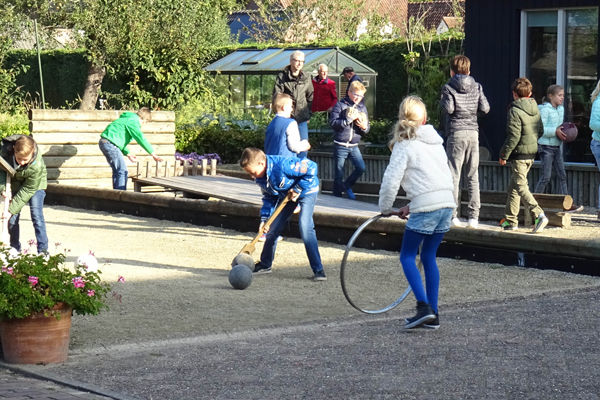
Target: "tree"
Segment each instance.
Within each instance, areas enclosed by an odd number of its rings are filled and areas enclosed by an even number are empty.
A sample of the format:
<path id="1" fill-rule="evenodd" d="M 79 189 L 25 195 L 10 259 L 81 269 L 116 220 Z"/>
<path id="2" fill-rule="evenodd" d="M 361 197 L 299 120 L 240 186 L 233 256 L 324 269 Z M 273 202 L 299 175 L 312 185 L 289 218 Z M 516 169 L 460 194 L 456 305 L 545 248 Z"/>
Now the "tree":
<path id="1" fill-rule="evenodd" d="M 204 74 L 202 67 L 213 55 L 215 45 L 229 43 L 229 33 L 226 17 L 235 3 L 231 0 L 84 0 L 82 10 L 78 13 L 75 26 L 85 32 L 84 41 L 90 60 L 90 72 L 82 100 L 82 108 L 92 108 L 95 104 L 100 84 L 106 70 L 126 81 L 129 88 L 121 96 L 121 102 L 128 102 L 135 106 L 142 104 L 158 107 L 168 107 L 182 102 L 199 91 Z"/>
<path id="2" fill-rule="evenodd" d="M 125 83 L 126 89 L 114 97 L 119 104 L 134 107 L 144 104 L 154 107 L 170 107 L 180 103 L 202 90 L 205 77 L 202 67 L 214 54 L 214 46 L 229 43 L 229 30 L 225 18 L 236 4 L 236 0 L 0 0 L 14 7 L 15 11 L 31 18 L 36 18 L 46 28 L 57 26 L 73 29 L 81 33 L 80 42 L 86 49 L 90 64 L 87 80 L 81 101 L 80 109 L 94 109 L 106 72 Z"/>
<path id="3" fill-rule="evenodd" d="M 388 26 L 389 21 L 385 18 L 378 15 L 376 11 L 366 7 L 365 0 L 348 0 L 341 2 L 334 0 L 296 0 L 286 1 L 286 7 L 282 6 L 283 1 L 277 0 L 255 0 L 256 9 L 250 11 L 250 26 L 245 27 L 250 35 L 258 42 L 284 42 L 301 43 L 348 40 L 356 40 L 361 33 L 366 37 L 380 37 L 386 34 L 381 31 Z M 388 36 L 393 36 L 396 32 L 389 32 Z"/>
<path id="4" fill-rule="evenodd" d="M 0 0 L 0 8 L 2 11 L 0 14 L 0 107 L 4 110 L 11 110 L 17 105 L 19 96 L 15 96 L 17 89 L 15 81 L 18 68 L 13 67 L 9 68 L 3 68 L 5 56 L 12 46 L 14 40 L 20 33 L 19 28 L 20 22 L 15 12 L 15 8 L 9 4 L 5 4 L 4 0 Z"/>

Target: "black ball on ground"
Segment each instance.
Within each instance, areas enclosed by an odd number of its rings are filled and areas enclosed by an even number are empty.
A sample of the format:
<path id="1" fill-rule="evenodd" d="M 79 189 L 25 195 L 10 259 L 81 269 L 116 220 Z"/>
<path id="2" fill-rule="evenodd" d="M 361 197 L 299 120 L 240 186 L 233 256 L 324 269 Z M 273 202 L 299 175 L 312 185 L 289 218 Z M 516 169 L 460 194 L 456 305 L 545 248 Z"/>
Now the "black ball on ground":
<path id="1" fill-rule="evenodd" d="M 251 284 L 252 280 L 252 271 L 247 265 L 239 264 L 234 266 L 231 270 L 229 274 L 229 281 L 232 286 L 236 289 L 242 290 L 247 288 Z"/>

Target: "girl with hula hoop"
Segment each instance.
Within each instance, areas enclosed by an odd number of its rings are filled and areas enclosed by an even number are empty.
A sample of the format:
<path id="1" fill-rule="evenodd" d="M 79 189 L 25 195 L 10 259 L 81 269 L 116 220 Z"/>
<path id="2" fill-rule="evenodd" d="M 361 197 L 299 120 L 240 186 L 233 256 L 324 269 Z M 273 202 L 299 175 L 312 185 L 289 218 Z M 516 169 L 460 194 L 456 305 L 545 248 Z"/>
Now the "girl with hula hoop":
<path id="1" fill-rule="evenodd" d="M 432 126 L 426 124 L 427 116 L 426 108 L 421 99 L 415 96 L 407 96 L 400 105 L 398 120 L 393 131 L 393 136 L 389 144 L 392 153 L 382 181 L 379 196 L 379 208 L 383 215 L 395 215 L 404 219 L 408 218 L 405 228 L 400 253 L 400 260 L 404 273 L 417 300 L 416 315 L 405 320 L 405 329 L 423 327 L 433 329 L 439 328 L 438 302 L 439 272 L 436 260 L 436 253 L 445 233 L 450 227 L 453 209 L 456 207 L 453 195 L 453 182 L 443 144 L 443 140 Z M 395 211 L 392 207 L 401 185 L 411 203 Z M 421 258 L 425 276 L 425 288 L 416 263 L 416 255 L 422 242 Z"/>

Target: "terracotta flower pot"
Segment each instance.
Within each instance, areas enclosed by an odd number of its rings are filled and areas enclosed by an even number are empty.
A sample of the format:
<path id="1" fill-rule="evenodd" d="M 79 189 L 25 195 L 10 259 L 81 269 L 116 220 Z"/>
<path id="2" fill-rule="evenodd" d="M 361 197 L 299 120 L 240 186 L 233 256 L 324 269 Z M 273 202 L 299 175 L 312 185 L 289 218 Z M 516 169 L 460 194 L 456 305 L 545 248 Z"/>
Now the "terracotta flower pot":
<path id="1" fill-rule="evenodd" d="M 60 320 L 52 315 L 45 316 L 41 312 L 26 318 L 0 321 L 0 340 L 2 347 L 4 361 L 9 363 L 26 364 L 40 364 L 64 362 L 67 358 L 69 345 L 72 309 L 64 305 L 55 307 L 52 311 L 60 311 Z"/>

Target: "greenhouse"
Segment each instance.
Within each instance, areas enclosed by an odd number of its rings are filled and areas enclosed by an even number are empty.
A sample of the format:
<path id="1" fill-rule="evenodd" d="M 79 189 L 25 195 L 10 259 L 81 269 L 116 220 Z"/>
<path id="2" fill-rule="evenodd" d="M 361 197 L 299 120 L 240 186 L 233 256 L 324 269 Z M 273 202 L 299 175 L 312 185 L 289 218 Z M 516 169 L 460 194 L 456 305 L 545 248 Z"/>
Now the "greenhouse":
<path id="1" fill-rule="evenodd" d="M 327 65 L 329 69 L 329 78 L 335 81 L 339 99 L 343 98 L 346 92 L 347 82 L 342 73 L 344 67 L 352 67 L 356 74 L 360 76 L 368 90 L 364 100 L 372 118 L 375 108 L 375 93 L 377 72 L 337 48 L 314 48 L 292 49 L 268 48 L 263 50 L 253 49 L 246 49 L 238 50 L 207 66 L 206 70 L 217 74 L 217 81 L 224 90 L 229 89 L 232 111 L 239 111 L 252 114 L 257 110 L 270 110 L 273 89 L 277 73 L 284 69 L 289 63 L 290 55 L 298 49 L 305 53 L 305 62 L 303 71 L 313 77 L 317 75 L 318 65 L 322 63 Z"/>

